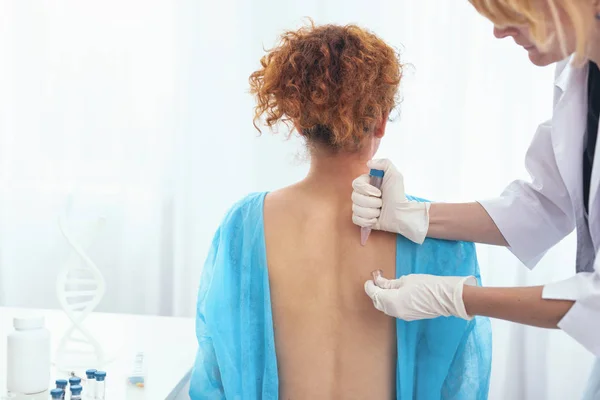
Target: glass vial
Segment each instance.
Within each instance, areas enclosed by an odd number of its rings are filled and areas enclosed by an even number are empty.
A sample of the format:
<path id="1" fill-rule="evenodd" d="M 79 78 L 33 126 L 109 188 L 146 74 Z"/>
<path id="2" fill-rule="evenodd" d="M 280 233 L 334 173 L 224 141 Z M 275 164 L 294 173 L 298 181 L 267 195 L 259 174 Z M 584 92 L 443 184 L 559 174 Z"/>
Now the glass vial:
<path id="1" fill-rule="evenodd" d="M 94 400 L 96 391 L 95 389 L 96 385 L 96 380 L 95 375 L 97 371 L 96 369 L 88 369 L 86 372 L 85 390 L 83 392 L 83 396 L 85 400 Z"/>
<path id="2" fill-rule="evenodd" d="M 62 394 L 61 399 L 64 400 L 65 398 L 65 394 L 67 389 L 68 381 L 65 379 L 57 379 L 56 382 L 56 388 L 58 389 L 62 389 Z"/>
<path id="3" fill-rule="evenodd" d="M 98 371 L 95 373 L 96 383 L 96 390 L 95 399 L 98 400 L 105 400 L 105 384 L 106 372 L 102 371 Z"/>
<path id="4" fill-rule="evenodd" d="M 70 391 L 71 389 L 71 395 L 70 399 L 73 400 L 82 400 L 81 394 L 82 392 L 82 386 L 78 385 L 73 385 L 75 386 L 71 386 Z"/>

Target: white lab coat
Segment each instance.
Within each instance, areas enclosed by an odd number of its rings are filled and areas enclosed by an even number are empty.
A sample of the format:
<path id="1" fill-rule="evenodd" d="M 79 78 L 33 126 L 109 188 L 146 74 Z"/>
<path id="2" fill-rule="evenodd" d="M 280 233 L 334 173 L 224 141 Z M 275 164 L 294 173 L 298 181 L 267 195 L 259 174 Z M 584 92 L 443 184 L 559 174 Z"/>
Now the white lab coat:
<path id="1" fill-rule="evenodd" d="M 574 67 L 570 59 L 562 62 L 557 67 L 553 116 L 551 120 L 539 126 L 526 156 L 526 167 L 531 176 L 531 182 L 517 181 L 510 184 L 499 198 L 480 202 L 494 221 L 509 244 L 509 248 L 528 268 L 533 268 L 547 251 L 576 228 L 578 235 L 578 259 L 590 261 L 600 248 L 600 137 L 597 143 L 590 186 L 589 217 L 586 222 L 583 198 L 583 183 L 582 172 L 587 110 L 587 89 L 588 67 Z M 600 358 L 600 254 L 593 264 L 589 263 L 587 272 L 575 273 L 575 264 L 564 267 L 573 269 L 574 276 L 567 280 L 546 285 L 543 291 L 543 298 L 574 300 L 575 304 L 559 323 L 560 328 Z"/>

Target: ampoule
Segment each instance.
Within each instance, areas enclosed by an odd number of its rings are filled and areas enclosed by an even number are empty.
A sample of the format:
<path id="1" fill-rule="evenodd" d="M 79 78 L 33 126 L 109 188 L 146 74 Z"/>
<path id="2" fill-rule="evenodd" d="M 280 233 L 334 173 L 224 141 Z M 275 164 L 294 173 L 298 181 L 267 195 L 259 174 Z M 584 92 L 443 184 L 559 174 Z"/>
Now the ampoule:
<path id="1" fill-rule="evenodd" d="M 98 400 L 104 400 L 105 398 L 105 384 L 106 372 L 102 371 L 97 371 L 95 374 L 96 382 L 95 387 L 96 385 L 96 392 L 95 399 Z"/>
<path id="2" fill-rule="evenodd" d="M 69 379 L 69 385 L 70 387 L 80 385 L 81 383 L 81 378 L 80 378 L 76 376 L 71 376 Z"/>
<path id="3" fill-rule="evenodd" d="M 379 269 L 377 270 L 372 271 L 372 278 L 374 283 L 377 284 L 377 278 L 381 277 L 383 273 L 382 270 Z"/>
<path id="4" fill-rule="evenodd" d="M 128 383 L 141 388 L 144 387 L 145 381 L 145 375 L 144 352 L 137 352 L 135 357 L 132 371 L 128 377 Z"/>
<path id="5" fill-rule="evenodd" d="M 65 393 L 67 389 L 68 381 L 65 379 L 57 379 L 55 383 L 56 383 L 56 388 L 58 389 L 62 389 L 62 395 L 61 399 L 64 400 L 65 398 Z"/>
<path id="6" fill-rule="evenodd" d="M 96 369 L 87 369 L 86 372 L 85 390 L 83 391 L 83 395 L 84 399 L 89 400 L 93 400 L 95 396 L 95 392 L 96 380 L 95 375 L 97 371 Z"/>
<path id="7" fill-rule="evenodd" d="M 63 399 L 64 394 L 64 390 L 59 388 L 55 388 L 50 391 L 51 398 L 52 400 L 56 400 Z"/>
<path id="8" fill-rule="evenodd" d="M 82 400 L 81 394 L 82 390 L 82 386 L 80 385 L 73 385 L 75 386 L 71 386 L 70 391 L 71 389 L 71 395 L 70 400 Z"/>

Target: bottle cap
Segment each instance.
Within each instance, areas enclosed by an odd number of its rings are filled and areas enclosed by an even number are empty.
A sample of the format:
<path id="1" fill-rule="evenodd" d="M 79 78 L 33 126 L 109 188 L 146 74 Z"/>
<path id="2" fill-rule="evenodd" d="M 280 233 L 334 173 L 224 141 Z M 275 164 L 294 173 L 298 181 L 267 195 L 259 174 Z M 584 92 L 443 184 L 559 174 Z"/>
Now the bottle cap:
<path id="1" fill-rule="evenodd" d="M 375 169 L 371 169 L 370 171 L 370 175 L 372 176 L 379 177 L 384 177 L 384 171 L 382 170 Z"/>
<path id="2" fill-rule="evenodd" d="M 104 371 L 98 371 L 95 373 L 95 377 L 97 381 L 104 381 L 106 377 L 106 372 Z"/>
<path id="3" fill-rule="evenodd" d="M 69 384 L 72 386 L 79 385 L 81 382 L 81 378 L 77 377 L 70 377 L 69 380 Z"/>
<path id="4" fill-rule="evenodd" d="M 61 399 L 64 391 L 62 390 L 64 389 L 57 388 L 50 390 L 51 397 L 54 399 Z"/>
<path id="5" fill-rule="evenodd" d="M 13 325 L 15 329 L 20 330 L 29 330 L 43 328 L 44 326 L 44 319 L 43 315 L 38 317 L 15 317 L 13 320 Z"/>
<path id="6" fill-rule="evenodd" d="M 88 379 L 93 379 L 95 377 L 95 373 L 98 371 L 95 369 L 89 369 L 87 370 L 86 371 L 86 375 Z"/>
<path id="7" fill-rule="evenodd" d="M 78 385 L 73 385 L 75 386 L 71 386 L 71 394 L 73 395 L 77 395 L 81 394 L 82 388 L 82 386 Z"/>
<path id="8" fill-rule="evenodd" d="M 56 382 L 57 389 L 58 388 L 64 389 L 67 386 L 68 382 L 66 379 L 57 379 Z"/>

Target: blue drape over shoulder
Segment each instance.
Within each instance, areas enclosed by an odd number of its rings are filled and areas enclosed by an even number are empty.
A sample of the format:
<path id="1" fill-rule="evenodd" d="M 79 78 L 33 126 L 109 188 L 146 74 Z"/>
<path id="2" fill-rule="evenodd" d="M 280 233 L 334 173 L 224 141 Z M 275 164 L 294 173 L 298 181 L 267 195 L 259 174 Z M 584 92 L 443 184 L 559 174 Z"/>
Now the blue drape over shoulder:
<path id="1" fill-rule="evenodd" d="M 193 400 L 224 399 L 278 399 L 278 376 L 264 235 L 263 214 L 264 193 L 256 193 L 246 197 L 232 207 L 216 232 L 202 274 L 198 296 L 196 328 L 199 346 L 190 386 L 190 395 Z M 441 317 L 436 319 L 408 322 L 397 320 L 397 399 L 428 399 L 487 400 L 491 367 L 491 327 L 488 319 L 477 317 L 470 321 L 454 318 Z M 412 273 L 422 273 L 438 275 L 473 275 L 480 279 L 475 247 L 470 243 L 428 239 L 420 246 L 398 235 L 397 244 L 396 277 Z"/>

